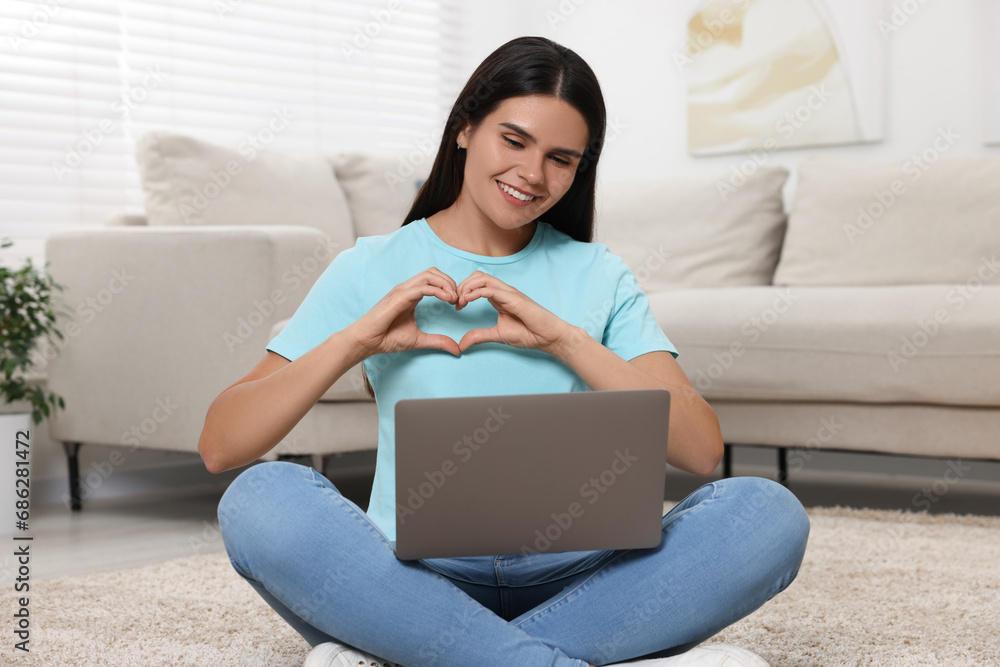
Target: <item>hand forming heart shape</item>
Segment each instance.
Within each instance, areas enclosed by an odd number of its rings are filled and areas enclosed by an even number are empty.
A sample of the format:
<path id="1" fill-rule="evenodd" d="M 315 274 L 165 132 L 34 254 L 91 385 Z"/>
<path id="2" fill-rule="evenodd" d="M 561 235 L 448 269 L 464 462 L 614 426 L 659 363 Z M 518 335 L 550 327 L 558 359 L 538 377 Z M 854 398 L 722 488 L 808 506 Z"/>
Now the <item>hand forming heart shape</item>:
<path id="1" fill-rule="evenodd" d="M 452 278 L 435 267 L 431 267 L 393 288 L 367 313 L 347 328 L 365 357 L 380 353 L 397 352 L 415 349 L 439 349 L 457 356 L 474 345 L 485 342 L 496 342 L 516 347 L 550 351 L 561 341 L 574 333 L 575 328 L 516 289 L 483 271 L 476 271 L 457 285 Z M 477 299 L 485 297 L 498 313 L 497 324 L 492 327 L 474 329 L 466 333 L 458 343 L 448 336 L 424 333 L 416 324 L 415 307 L 424 296 L 433 296 L 461 310 Z"/>

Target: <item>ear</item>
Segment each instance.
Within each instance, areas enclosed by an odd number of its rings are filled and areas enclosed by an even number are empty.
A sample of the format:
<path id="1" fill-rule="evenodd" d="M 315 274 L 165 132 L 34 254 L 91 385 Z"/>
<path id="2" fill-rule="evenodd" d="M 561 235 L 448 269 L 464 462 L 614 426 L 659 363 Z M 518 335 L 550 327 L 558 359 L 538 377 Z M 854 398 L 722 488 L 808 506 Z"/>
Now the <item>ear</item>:
<path id="1" fill-rule="evenodd" d="M 457 134 L 456 139 L 456 143 L 460 142 L 463 147 L 468 146 L 469 140 L 472 134 L 471 125 L 467 120 Z"/>

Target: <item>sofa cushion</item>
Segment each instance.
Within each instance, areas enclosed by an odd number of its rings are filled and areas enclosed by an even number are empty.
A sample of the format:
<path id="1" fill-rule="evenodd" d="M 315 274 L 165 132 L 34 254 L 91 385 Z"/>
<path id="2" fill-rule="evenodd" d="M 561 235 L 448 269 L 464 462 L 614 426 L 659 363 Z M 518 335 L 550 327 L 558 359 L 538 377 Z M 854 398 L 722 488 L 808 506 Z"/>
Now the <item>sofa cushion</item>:
<path id="1" fill-rule="evenodd" d="M 342 153 L 329 158 L 338 182 L 343 189 L 350 209 L 356 235 L 360 237 L 386 234 L 400 227 L 429 171 L 429 158 L 415 168 L 407 158 L 394 158 L 358 153 Z"/>
<path id="2" fill-rule="evenodd" d="M 372 400 L 365 388 L 361 363 L 352 367 L 329 388 L 320 399 L 320 401 L 345 401 Z M 270 333 L 270 341 L 287 325 L 290 319 L 283 319 L 272 326 Z"/>
<path id="3" fill-rule="evenodd" d="M 992 276 L 998 285 L 975 283 L 957 286 L 930 285 L 858 287 L 755 287 L 668 291 L 649 295 L 652 311 L 679 352 L 678 362 L 705 399 L 773 401 L 842 401 L 854 403 L 912 403 L 977 406 L 1000 406 L 1000 347 L 995 320 L 1000 312 L 1000 263 L 983 269 L 983 279 Z"/>
<path id="4" fill-rule="evenodd" d="M 1000 246 L 1000 156 L 963 156 L 928 162 L 916 158 L 892 163 L 880 163 L 813 156 L 799 162 L 797 190 L 774 283 L 778 285 L 861 285 L 948 284 L 963 283 L 972 278 L 984 258 L 992 258 Z"/>
<path id="5" fill-rule="evenodd" d="M 615 182 L 599 186 L 595 240 L 605 242 L 613 252 L 621 256 L 636 275 L 641 286 L 648 292 L 681 287 L 708 287 L 770 284 L 780 249 L 785 223 L 782 189 L 789 173 L 782 167 L 762 167 L 747 178 L 733 181 L 731 177 L 682 177 L 646 182 Z"/>
<path id="6" fill-rule="evenodd" d="M 353 246 L 355 237 L 346 200 L 327 160 L 320 156 L 299 157 L 245 147 L 237 149 L 216 145 L 190 137 L 152 131 L 140 138 L 135 149 L 145 197 L 145 206 L 149 225 L 242 225 L 281 224 L 311 226 L 324 232 L 333 246 L 342 249 Z"/>

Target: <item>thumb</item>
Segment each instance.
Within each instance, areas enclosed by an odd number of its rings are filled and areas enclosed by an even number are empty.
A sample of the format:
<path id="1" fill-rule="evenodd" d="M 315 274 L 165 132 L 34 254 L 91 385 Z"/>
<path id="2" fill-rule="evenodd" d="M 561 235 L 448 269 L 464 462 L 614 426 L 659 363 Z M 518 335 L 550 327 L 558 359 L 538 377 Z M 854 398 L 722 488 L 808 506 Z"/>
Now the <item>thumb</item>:
<path id="1" fill-rule="evenodd" d="M 464 351 L 472 346 L 480 343 L 489 342 L 503 342 L 499 337 L 496 328 L 479 328 L 468 331 L 462 338 L 457 347 L 462 351 Z"/>
<path id="2" fill-rule="evenodd" d="M 447 336 L 436 334 L 422 334 L 417 341 L 417 347 L 424 349 L 435 349 L 450 353 L 455 356 L 460 356 L 461 350 L 459 345 L 451 338 Z"/>

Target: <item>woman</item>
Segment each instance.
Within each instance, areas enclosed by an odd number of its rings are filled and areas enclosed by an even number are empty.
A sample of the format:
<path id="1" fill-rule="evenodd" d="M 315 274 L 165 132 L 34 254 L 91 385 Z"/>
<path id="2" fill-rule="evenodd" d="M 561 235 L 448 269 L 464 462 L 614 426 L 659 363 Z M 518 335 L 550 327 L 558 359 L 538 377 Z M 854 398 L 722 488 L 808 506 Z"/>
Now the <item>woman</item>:
<path id="1" fill-rule="evenodd" d="M 386 236 L 363 238 L 333 261 L 256 367 L 212 402 L 198 447 L 209 470 L 218 472 L 251 463 L 274 447 L 342 374 L 361 361 L 378 401 L 380 430 L 376 473 L 367 513 L 345 499 L 329 481 L 308 467 L 276 461 L 249 467 L 230 486 L 219 505 L 220 527 L 234 568 L 313 647 L 306 665 L 569 666 L 617 664 L 760 665 L 764 662 L 747 651 L 728 647 L 692 648 L 757 608 L 791 583 L 802 560 L 809 522 L 796 498 L 778 484 L 757 478 L 726 479 L 703 486 L 663 517 L 663 543 L 654 549 L 400 561 L 395 558 L 394 405 L 400 398 L 654 388 L 671 390 L 668 462 L 682 470 L 706 476 L 716 468 L 723 446 L 718 421 L 675 362 L 676 351 L 657 324 L 633 275 L 604 245 L 592 243 L 595 178 L 606 126 L 602 93 L 592 70 L 573 52 L 543 38 L 519 38 L 497 49 L 474 72 L 451 111 L 432 171 L 401 228 Z"/>

